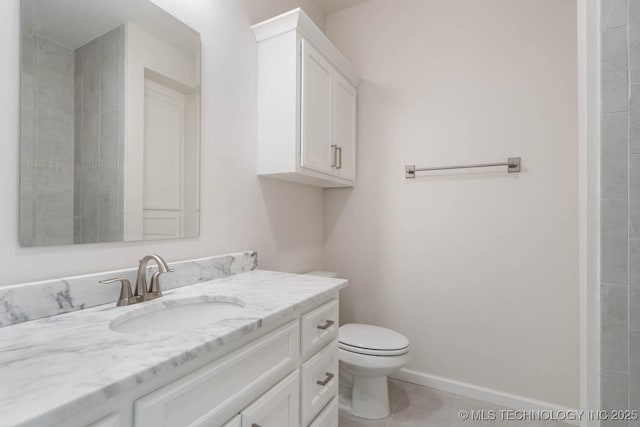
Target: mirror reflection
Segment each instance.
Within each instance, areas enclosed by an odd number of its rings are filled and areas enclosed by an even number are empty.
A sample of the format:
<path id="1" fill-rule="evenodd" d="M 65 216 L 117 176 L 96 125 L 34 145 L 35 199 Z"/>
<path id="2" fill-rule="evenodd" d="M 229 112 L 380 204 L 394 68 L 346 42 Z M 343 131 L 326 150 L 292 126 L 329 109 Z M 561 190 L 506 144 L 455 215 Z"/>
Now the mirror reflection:
<path id="1" fill-rule="evenodd" d="M 33 246 L 194 237 L 199 235 L 200 38 L 198 33 L 147 0 L 22 0 L 21 138 L 20 163 L 20 241 L 22 246 Z"/>

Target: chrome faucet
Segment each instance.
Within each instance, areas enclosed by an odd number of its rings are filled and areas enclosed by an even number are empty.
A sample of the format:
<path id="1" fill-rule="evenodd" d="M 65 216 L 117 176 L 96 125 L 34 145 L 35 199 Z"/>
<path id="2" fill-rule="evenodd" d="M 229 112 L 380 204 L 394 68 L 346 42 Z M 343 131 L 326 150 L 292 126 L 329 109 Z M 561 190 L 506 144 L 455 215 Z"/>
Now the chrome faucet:
<path id="1" fill-rule="evenodd" d="M 138 299 L 142 302 L 157 298 L 162 296 L 159 284 L 159 278 L 160 274 L 170 272 L 172 271 L 164 260 L 158 255 L 147 255 L 140 260 L 137 274 L 136 289 L 135 287 L 134 298 Z M 158 271 L 152 275 L 151 286 L 147 285 L 146 275 L 147 265 L 150 260 L 154 260 L 158 266 Z"/>
<path id="2" fill-rule="evenodd" d="M 105 284 L 120 282 L 122 286 L 120 296 L 116 304 L 118 306 L 126 306 L 151 300 L 162 296 L 159 282 L 159 278 L 161 274 L 173 271 L 167 264 L 163 258 L 158 255 L 147 255 L 140 260 L 137 275 L 137 279 L 134 293 L 132 295 L 131 284 L 127 278 L 117 278 L 100 281 L 100 283 Z M 152 260 L 158 264 L 158 271 L 153 273 L 149 287 L 146 278 L 147 263 Z"/>

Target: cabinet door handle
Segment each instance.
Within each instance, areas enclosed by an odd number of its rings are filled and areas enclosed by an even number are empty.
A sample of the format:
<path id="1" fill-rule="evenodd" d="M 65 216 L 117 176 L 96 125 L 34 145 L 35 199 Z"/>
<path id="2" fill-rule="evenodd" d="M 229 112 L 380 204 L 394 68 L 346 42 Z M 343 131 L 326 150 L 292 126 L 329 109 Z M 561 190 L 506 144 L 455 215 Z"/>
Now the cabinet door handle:
<path id="1" fill-rule="evenodd" d="M 323 325 L 319 325 L 318 324 L 317 329 L 324 330 L 328 329 L 331 326 L 336 322 L 330 320 L 326 320 L 325 324 Z"/>
<path id="2" fill-rule="evenodd" d="M 252 426 L 250 427 L 262 427 L 262 426 L 256 423 L 252 423 Z"/>
<path id="3" fill-rule="evenodd" d="M 341 169 L 342 167 L 342 147 L 338 146 L 339 147 L 336 147 L 337 156 L 336 169 Z"/>
<path id="4" fill-rule="evenodd" d="M 336 167 L 337 163 L 337 156 L 338 146 L 334 144 L 332 144 L 331 147 L 331 165 L 329 165 L 333 168 Z"/>
<path id="5" fill-rule="evenodd" d="M 324 380 L 317 380 L 317 382 L 316 382 L 318 385 L 325 386 L 334 378 L 334 374 L 327 372 L 326 371 L 326 376 Z"/>

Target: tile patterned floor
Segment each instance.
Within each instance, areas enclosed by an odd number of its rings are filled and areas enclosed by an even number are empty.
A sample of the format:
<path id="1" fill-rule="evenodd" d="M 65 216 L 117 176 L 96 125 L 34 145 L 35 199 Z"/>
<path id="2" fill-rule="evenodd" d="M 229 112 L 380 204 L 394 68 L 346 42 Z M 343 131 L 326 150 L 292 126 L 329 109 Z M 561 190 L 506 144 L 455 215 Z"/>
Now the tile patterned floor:
<path id="1" fill-rule="evenodd" d="M 365 420 L 340 412 L 339 427 L 468 427 L 480 425 L 495 427 L 568 427 L 568 425 L 559 422 L 507 421 L 464 421 L 459 418 L 458 413 L 462 410 L 495 410 L 506 409 L 484 402 L 396 380 L 389 380 L 389 392 L 391 408 L 391 413 L 387 418 L 379 420 Z"/>

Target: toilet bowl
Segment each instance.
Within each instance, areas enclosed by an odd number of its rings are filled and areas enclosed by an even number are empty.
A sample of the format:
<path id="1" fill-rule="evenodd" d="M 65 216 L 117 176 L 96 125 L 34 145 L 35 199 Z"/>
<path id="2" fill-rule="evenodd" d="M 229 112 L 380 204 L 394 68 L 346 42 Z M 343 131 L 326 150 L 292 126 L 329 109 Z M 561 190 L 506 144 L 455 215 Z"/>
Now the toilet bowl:
<path id="1" fill-rule="evenodd" d="M 377 326 L 362 324 L 346 324 L 339 328 L 340 397 L 340 408 L 355 416 L 370 419 L 375 419 L 387 417 L 390 412 L 387 382 L 387 376 L 401 368 L 410 361 L 409 348 L 409 340 L 404 336 L 394 331 Z"/>

